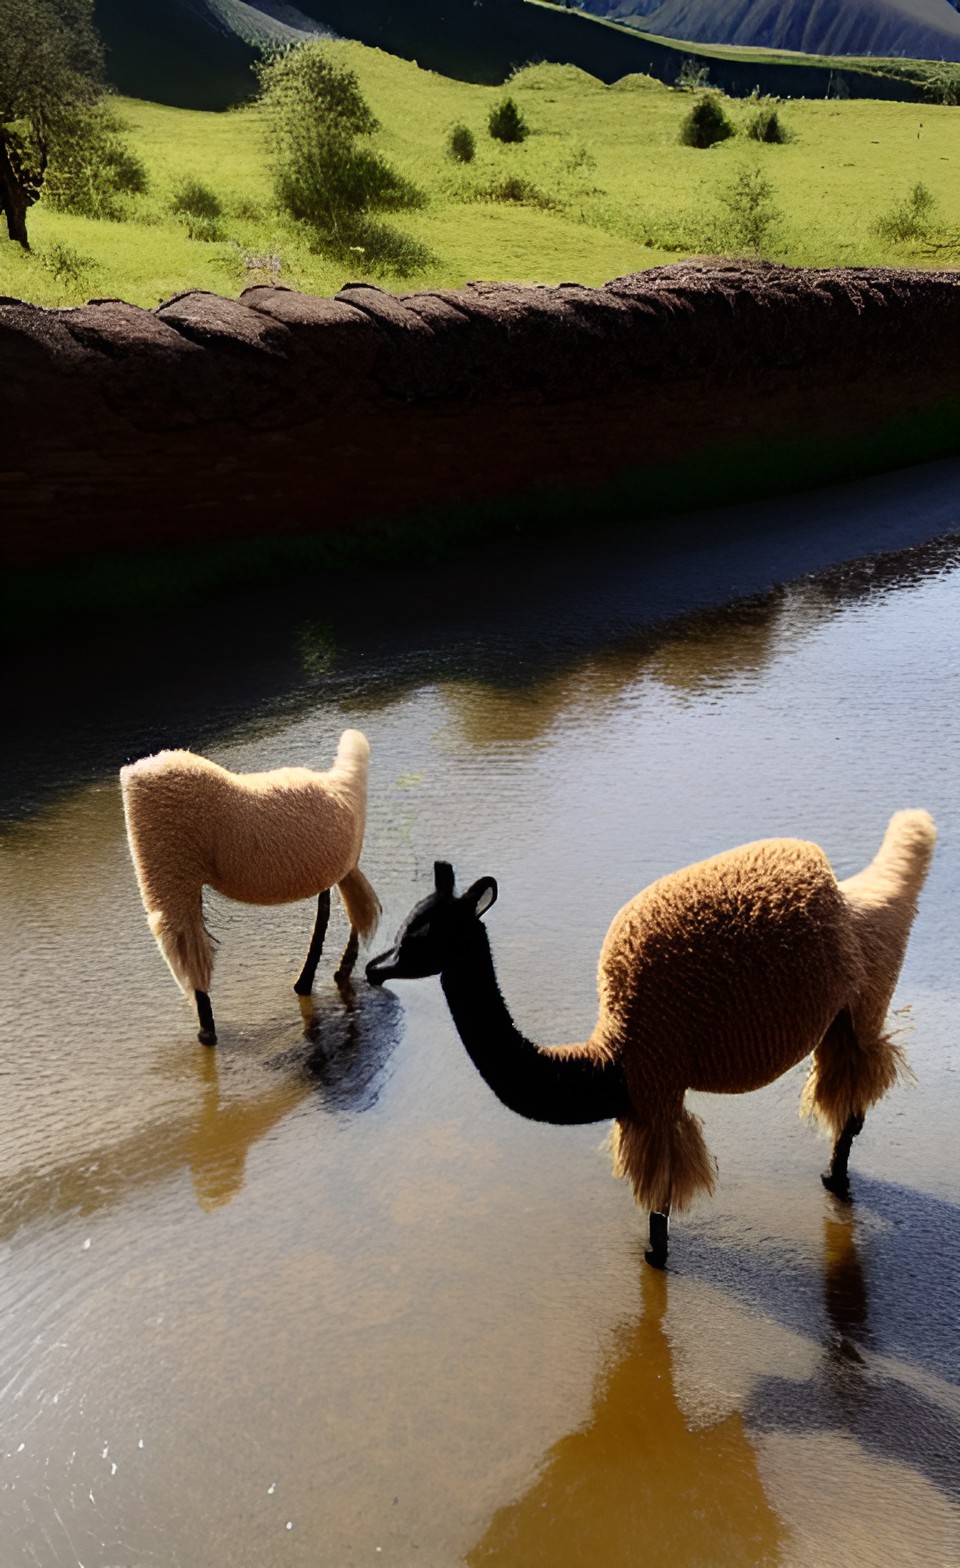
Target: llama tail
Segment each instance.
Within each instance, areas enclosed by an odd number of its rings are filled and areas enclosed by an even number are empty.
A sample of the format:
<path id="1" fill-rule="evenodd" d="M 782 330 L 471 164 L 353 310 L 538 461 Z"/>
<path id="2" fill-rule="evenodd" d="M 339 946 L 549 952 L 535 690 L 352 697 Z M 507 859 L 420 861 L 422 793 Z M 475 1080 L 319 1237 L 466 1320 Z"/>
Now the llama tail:
<path id="1" fill-rule="evenodd" d="M 361 731 L 354 729 L 347 729 L 341 735 L 335 760 L 330 772 L 339 777 L 362 786 L 365 790 L 370 756 L 370 747 L 367 738 Z"/>
<path id="2" fill-rule="evenodd" d="M 614 1123 L 610 1140 L 615 1175 L 630 1178 L 637 1204 L 647 1211 L 679 1211 L 687 1208 L 700 1192 L 712 1193 L 716 1183 L 716 1166 L 704 1142 L 701 1120 L 686 1110 L 681 1104 L 670 1114 L 647 1123 L 624 1117 Z"/>
<path id="3" fill-rule="evenodd" d="M 882 844 L 871 863 L 858 874 L 840 883 L 841 890 L 852 902 L 873 907 L 895 901 L 909 911 L 912 919 L 920 892 L 928 872 L 937 836 L 935 824 L 930 814 L 921 808 L 897 811 L 890 819 Z"/>
<path id="4" fill-rule="evenodd" d="M 379 898 L 358 865 L 337 884 L 351 927 L 368 942 L 376 932 L 382 908 Z"/>
<path id="5" fill-rule="evenodd" d="M 812 1066 L 801 1097 L 801 1114 L 815 1118 L 836 1140 L 851 1117 L 861 1116 L 898 1082 L 913 1079 L 904 1050 L 886 1028 L 887 1015 L 905 955 L 919 896 L 928 871 L 937 837 L 933 819 L 925 810 L 903 810 L 892 815 L 877 855 L 862 871 L 838 884 L 849 909 L 862 964 L 860 978 L 846 1008 L 834 1019 L 814 1053 Z"/>

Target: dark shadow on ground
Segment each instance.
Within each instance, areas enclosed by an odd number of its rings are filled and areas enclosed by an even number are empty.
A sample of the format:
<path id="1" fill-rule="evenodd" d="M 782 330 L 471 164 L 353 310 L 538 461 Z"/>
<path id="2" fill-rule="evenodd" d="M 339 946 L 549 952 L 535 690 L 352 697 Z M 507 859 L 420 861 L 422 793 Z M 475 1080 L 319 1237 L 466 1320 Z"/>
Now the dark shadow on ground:
<path id="1" fill-rule="evenodd" d="M 854 1176 L 852 1205 L 825 1198 L 823 1271 L 791 1261 L 715 1246 L 702 1234 L 676 1239 L 676 1267 L 809 1338 L 812 1328 L 823 1346 L 819 1374 L 810 1380 L 769 1377 L 754 1393 L 744 1413 L 750 1427 L 793 1432 L 836 1430 L 852 1436 L 866 1451 L 919 1472 L 955 1502 L 960 1500 L 960 1391 L 960 1333 L 960 1209 L 940 1199 L 891 1183 Z M 952 1394 L 940 1401 L 927 1378 L 948 1387 Z"/>

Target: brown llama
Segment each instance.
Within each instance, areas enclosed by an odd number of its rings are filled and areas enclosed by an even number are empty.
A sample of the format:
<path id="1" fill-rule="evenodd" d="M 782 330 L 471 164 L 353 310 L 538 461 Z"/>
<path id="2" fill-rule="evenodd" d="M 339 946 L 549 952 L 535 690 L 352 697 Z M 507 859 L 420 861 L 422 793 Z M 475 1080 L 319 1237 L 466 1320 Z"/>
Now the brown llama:
<path id="1" fill-rule="evenodd" d="M 937 835 L 931 817 L 922 810 L 895 813 L 875 859 L 857 875 L 839 883 L 820 847 L 790 838 L 757 841 L 665 876 L 640 893 L 615 916 L 599 956 L 599 1018 L 587 1042 L 541 1049 L 518 1033 L 499 991 L 486 931 L 480 919 L 498 896 L 495 879 L 483 877 L 457 898 L 451 866 L 437 862 L 434 893 L 415 907 L 401 928 L 394 947 L 367 964 L 371 983 L 439 974 L 455 1025 L 474 1064 L 503 1103 L 524 1116 L 557 1124 L 615 1119 L 612 1142 L 615 1172 L 630 1179 L 638 1204 L 650 1211 L 650 1263 L 663 1267 L 667 1253 L 668 1214 L 715 1187 L 715 1167 L 703 1139 L 700 1120 L 684 1108 L 686 1090 L 739 1094 L 766 1085 L 813 1053 L 801 1106 L 833 1135 L 833 1156 L 823 1182 L 840 1197 L 848 1192 L 847 1161 L 865 1114 L 907 1068 L 903 1053 L 883 1029 Z"/>

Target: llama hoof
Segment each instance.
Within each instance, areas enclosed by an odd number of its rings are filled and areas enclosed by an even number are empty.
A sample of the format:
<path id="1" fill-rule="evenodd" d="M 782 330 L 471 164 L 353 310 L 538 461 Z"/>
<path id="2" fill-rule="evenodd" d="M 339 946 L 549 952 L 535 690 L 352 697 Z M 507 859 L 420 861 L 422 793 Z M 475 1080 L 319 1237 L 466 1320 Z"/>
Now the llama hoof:
<path id="1" fill-rule="evenodd" d="M 198 1042 L 207 1046 L 213 1046 L 217 1044 L 217 1038 L 215 1030 L 211 1028 L 201 1028 L 198 1033 Z"/>
<path id="2" fill-rule="evenodd" d="M 841 1201 L 850 1201 L 851 1196 L 849 1175 L 840 1175 L 829 1172 L 821 1173 L 821 1180 L 825 1188 Z"/>
<path id="3" fill-rule="evenodd" d="M 649 1234 L 650 1246 L 645 1252 L 645 1260 L 653 1267 L 663 1270 L 666 1266 L 668 1247 L 669 1225 L 667 1212 L 653 1211 L 649 1218 Z"/>
<path id="4" fill-rule="evenodd" d="M 296 995 L 303 997 L 309 997 L 312 993 L 313 987 L 312 982 L 308 983 L 301 978 L 295 983 L 293 988 Z"/>

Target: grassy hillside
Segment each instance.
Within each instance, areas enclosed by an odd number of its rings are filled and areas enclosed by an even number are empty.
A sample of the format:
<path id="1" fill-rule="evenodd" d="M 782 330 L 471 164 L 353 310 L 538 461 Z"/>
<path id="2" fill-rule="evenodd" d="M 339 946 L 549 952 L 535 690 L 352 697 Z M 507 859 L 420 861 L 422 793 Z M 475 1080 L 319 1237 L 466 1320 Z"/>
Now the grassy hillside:
<path id="1" fill-rule="evenodd" d="M 534 66 L 521 71 L 509 86 L 533 132 L 524 144 L 506 147 L 486 135 L 486 117 L 504 90 L 453 82 L 354 43 L 329 47 L 354 68 L 383 129 L 376 140 L 384 155 L 429 195 L 425 209 L 398 217 L 397 224 L 427 246 L 435 259 L 412 277 L 376 279 L 397 289 L 457 286 L 471 278 L 596 282 L 686 256 L 720 250 L 751 253 L 728 234 L 724 199 L 741 173 L 759 170 L 773 189 L 769 202 L 782 216 L 758 249 L 773 259 L 804 265 L 960 264 L 960 247 L 933 252 L 921 240 L 880 238 L 873 227 L 921 181 L 936 202 L 927 219 L 934 239 L 960 236 L 960 114 L 956 109 L 869 101 L 793 102 L 781 112 L 794 137 L 787 145 L 765 145 L 738 135 L 707 151 L 681 146 L 678 133 L 692 97 L 640 76 L 607 87 L 572 67 Z M 51 305 L 113 295 L 150 306 L 178 291 L 200 287 L 234 295 L 248 283 L 273 277 L 313 292 L 334 293 L 345 280 L 344 268 L 311 251 L 309 234 L 274 210 L 262 117 L 250 108 L 217 115 L 118 99 L 118 108 L 151 178 L 148 192 L 130 201 L 126 222 L 97 222 L 37 207 L 31 217 L 32 255 L 0 239 L 0 293 Z M 196 239 L 170 209 L 175 190 L 189 176 L 212 188 L 224 209 L 213 235 Z M 459 120 L 475 130 L 479 155 L 469 166 L 453 163 L 444 150 L 449 128 Z M 726 105 L 736 124 L 744 126 L 756 107 L 743 100 Z M 351 276 L 370 276 L 359 253 Z"/>

